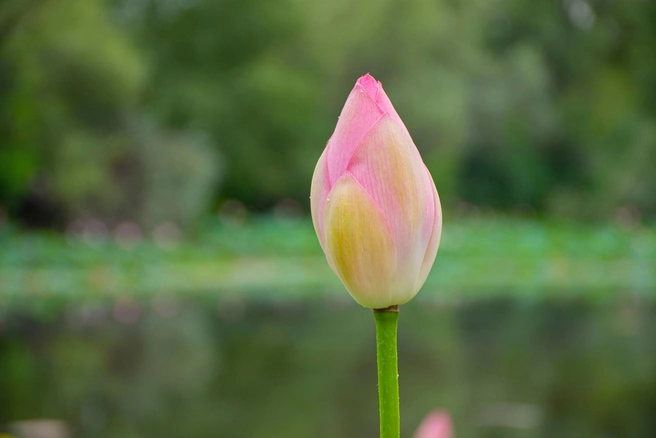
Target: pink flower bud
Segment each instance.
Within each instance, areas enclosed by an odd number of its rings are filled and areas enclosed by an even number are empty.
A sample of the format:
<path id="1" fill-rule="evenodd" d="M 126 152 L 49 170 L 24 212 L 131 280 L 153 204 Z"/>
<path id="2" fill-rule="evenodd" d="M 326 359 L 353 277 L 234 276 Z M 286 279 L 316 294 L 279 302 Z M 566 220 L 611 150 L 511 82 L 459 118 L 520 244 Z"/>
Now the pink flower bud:
<path id="1" fill-rule="evenodd" d="M 365 308 L 384 308 L 405 303 L 414 297 L 425 281 L 434 261 L 440 240 L 442 220 L 439 198 L 431 176 L 409 134 L 379 82 L 367 74 L 359 79 L 348 97 L 334 132 L 316 166 L 311 186 L 311 206 L 313 223 L 320 242 L 330 266 L 356 301 Z"/>
<path id="2" fill-rule="evenodd" d="M 448 412 L 436 410 L 427 415 L 422 421 L 422 422 L 415 433 L 414 438 L 452 438 L 452 423 Z"/>

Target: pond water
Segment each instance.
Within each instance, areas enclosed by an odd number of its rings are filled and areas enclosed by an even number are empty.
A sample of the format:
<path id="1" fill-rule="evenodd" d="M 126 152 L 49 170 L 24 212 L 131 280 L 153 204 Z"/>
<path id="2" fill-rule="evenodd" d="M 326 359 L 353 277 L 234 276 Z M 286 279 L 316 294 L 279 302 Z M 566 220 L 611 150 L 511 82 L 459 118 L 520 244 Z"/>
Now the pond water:
<path id="1" fill-rule="evenodd" d="M 236 297 L 218 300 L 171 297 L 140 303 L 123 298 L 111 303 L 57 306 L 47 311 L 24 310 L 0 314 L 0 431 L 19 432 L 41 425 L 40 438 L 60 436 L 100 438 L 254 437 L 289 438 L 378 437 L 377 401 L 373 315 L 350 302 L 301 301 L 284 304 L 240 301 Z M 521 302 L 516 300 L 489 300 L 455 305 L 416 301 L 401 307 L 399 341 L 402 420 L 402 436 L 410 437 L 423 416 L 435 408 L 450 410 L 459 437 L 656 437 L 656 313 L 654 305 L 632 298 L 605 305 L 574 301 Z"/>

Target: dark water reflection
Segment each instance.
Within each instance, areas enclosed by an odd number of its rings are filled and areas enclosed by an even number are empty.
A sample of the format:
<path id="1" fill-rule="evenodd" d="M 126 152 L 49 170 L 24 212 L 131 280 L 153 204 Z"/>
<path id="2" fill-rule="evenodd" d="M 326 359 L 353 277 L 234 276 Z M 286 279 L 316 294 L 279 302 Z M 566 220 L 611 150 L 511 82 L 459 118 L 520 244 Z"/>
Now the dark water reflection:
<path id="1" fill-rule="evenodd" d="M 35 317 L 30 311 L 3 315 L 0 321 L 0 432 L 18 421 L 46 418 L 64 420 L 74 437 L 112 438 L 297 437 L 377 437 L 377 405 L 373 316 L 370 312 L 351 304 L 308 302 L 283 305 L 223 300 L 218 306 L 205 300 L 160 300 L 150 303 L 137 303 L 124 299 L 109 305 L 67 306 L 46 317 Z M 424 414 L 438 406 L 452 412 L 459 437 L 655 437 L 656 429 L 656 313 L 653 305 L 632 301 L 600 306 L 575 302 L 530 304 L 513 301 L 487 301 L 455 306 L 416 302 L 403 306 L 401 313 L 400 360 L 403 436 L 409 437 Z"/>

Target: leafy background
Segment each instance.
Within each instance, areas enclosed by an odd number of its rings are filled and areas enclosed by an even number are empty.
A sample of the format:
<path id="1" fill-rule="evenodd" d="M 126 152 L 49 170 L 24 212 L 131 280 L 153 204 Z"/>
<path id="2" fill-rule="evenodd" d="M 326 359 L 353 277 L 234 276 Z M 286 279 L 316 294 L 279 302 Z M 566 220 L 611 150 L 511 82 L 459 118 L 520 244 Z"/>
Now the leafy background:
<path id="1" fill-rule="evenodd" d="M 307 188 L 315 162 L 331 133 L 344 100 L 357 77 L 368 71 L 381 80 L 419 147 L 447 207 L 463 203 L 496 210 L 601 221 L 620 215 L 652 219 L 655 214 L 656 111 L 655 4 L 643 1 L 575 0 L 536 2 L 508 0 L 458 2 L 443 0 L 328 2 L 241 0 L 6 0 L 0 8 L 0 164 L 0 204 L 8 217 L 19 222 L 61 227 L 75 218 L 100 218 L 110 223 L 126 218 L 148 226 L 170 219 L 187 228 L 227 199 L 237 199 L 250 210 L 265 212 L 282 199 L 293 199 L 307 212 Z"/>
<path id="2" fill-rule="evenodd" d="M 367 71 L 382 81 L 435 179 L 443 204 L 445 227 L 436 265 L 417 299 L 402 308 L 400 341 L 403 436 L 410 436 L 423 416 L 437 406 L 452 413 L 458 437 L 654 437 L 656 398 L 653 295 L 656 288 L 656 2 L 640 0 L 367 0 L 353 1 L 253 0 L 4 0 L 0 2 L 0 435 L 21 438 L 336 437 L 374 437 L 377 432 L 373 323 L 367 313 L 352 302 L 326 264 L 308 218 L 310 177 L 354 81 Z"/>

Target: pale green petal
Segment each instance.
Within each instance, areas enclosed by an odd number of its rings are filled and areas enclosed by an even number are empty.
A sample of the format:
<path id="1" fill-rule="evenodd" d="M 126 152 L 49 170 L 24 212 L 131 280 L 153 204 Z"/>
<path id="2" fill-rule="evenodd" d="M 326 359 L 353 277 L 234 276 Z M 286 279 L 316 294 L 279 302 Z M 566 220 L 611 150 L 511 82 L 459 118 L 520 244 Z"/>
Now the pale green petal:
<path id="1" fill-rule="evenodd" d="M 360 304 L 369 308 L 383 308 L 392 305 L 391 298 L 392 285 L 396 271 L 396 254 L 389 228 L 376 205 L 371 198 L 350 174 L 345 174 L 332 189 L 325 210 L 324 230 L 326 239 L 326 252 L 332 267 L 354 299 Z"/>

